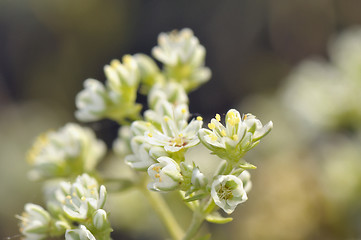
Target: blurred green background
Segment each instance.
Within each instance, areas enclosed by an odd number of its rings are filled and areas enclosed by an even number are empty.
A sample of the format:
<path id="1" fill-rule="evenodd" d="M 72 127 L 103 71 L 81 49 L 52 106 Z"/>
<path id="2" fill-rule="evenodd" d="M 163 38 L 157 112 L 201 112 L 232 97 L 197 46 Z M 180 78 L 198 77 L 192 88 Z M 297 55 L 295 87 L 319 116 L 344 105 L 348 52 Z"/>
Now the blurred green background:
<path id="1" fill-rule="evenodd" d="M 259 168 L 252 172 L 254 186 L 246 203 L 238 207 L 234 215 L 235 221 L 226 225 L 204 225 L 212 230 L 214 239 L 245 239 L 361 239 L 361 170 L 360 137 L 361 121 L 352 121 L 352 126 L 341 125 L 333 128 L 324 129 L 308 125 L 295 116 L 280 99 L 287 86 L 287 80 L 293 71 L 303 60 L 316 56 L 329 60 L 328 49 L 330 39 L 344 30 L 361 23 L 361 0 L 230 0 L 178 1 L 156 0 L 141 1 L 105 0 L 0 0 L 0 189 L 1 193 L 0 216 L 0 239 L 19 239 L 16 215 L 22 212 L 26 202 L 42 203 L 41 184 L 27 181 L 28 166 L 25 161 L 25 154 L 38 134 L 51 128 L 56 129 L 68 122 L 76 121 L 73 114 L 75 109 L 74 99 L 86 78 L 104 79 L 103 66 L 115 58 L 119 59 L 125 54 L 150 53 L 159 33 L 187 27 L 192 29 L 207 50 L 206 64 L 212 71 L 212 80 L 190 94 L 190 112 L 201 114 L 207 121 L 217 113 L 223 114 L 230 108 L 236 108 L 241 112 L 251 112 L 260 118 L 264 124 L 271 119 L 275 126 L 272 132 L 246 159 L 256 164 Z M 120 210 L 113 215 L 123 217 L 115 226 L 114 239 L 157 239 L 157 234 L 142 226 L 132 228 L 129 223 L 138 222 L 140 217 L 129 215 L 148 210 L 140 205 L 138 211 L 130 212 Z M 88 125 L 110 145 L 117 134 L 117 124 L 104 120 Z M 355 94 L 360 94 L 361 88 L 356 88 Z M 142 222 L 152 222 L 152 216 Z"/>

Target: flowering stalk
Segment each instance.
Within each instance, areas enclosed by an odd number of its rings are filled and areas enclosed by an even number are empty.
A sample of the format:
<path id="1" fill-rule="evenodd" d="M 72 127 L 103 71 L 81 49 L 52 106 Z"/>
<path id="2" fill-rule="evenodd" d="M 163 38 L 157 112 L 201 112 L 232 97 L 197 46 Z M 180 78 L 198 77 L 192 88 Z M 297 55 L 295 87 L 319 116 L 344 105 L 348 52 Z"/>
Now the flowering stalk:
<path id="1" fill-rule="evenodd" d="M 204 63 L 205 49 L 190 29 L 159 34 L 158 45 L 151 50 L 154 57 L 164 65 L 161 70 L 152 58 L 143 54 L 125 55 L 121 61 L 114 60 L 103 68 L 107 79 L 104 84 L 94 79 L 87 79 L 84 83 L 84 88 L 76 97 L 77 110 L 75 114 L 78 120 L 86 122 L 109 118 L 122 125 L 113 146 L 115 154 L 136 172 L 144 172 L 128 178 L 116 176 L 119 192 L 134 186 L 142 192 L 174 240 L 188 240 L 193 239 L 204 221 L 220 224 L 230 222 L 232 218 L 222 217 L 218 212 L 219 208 L 230 215 L 237 206 L 248 199 L 247 193 L 251 188 L 250 174 L 247 170 L 257 168 L 243 159 L 246 153 L 255 147 L 271 130 L 273 126 L 272 121 L 264 125 L 252 114 L 241 115 L 236 109 L 230 109 L 225 116 L 224 124 L 218 113 L 208 124 L 208 128 L 203 128 L 203 118 L 199 116 L 192 118 L 189 109 L 188 93 L 209 80 L 211 73 Z M 20 217 L 22 233 L 26 239 L 39 240 L 47 238 L 64 236 L 66 240 L 82 239 L 87 240 L 110 240 L 112 228 L 108 219 L 108 213 L 103 209 L 107 194 L 106 187 L 97 182 L 108 184 L 114 181 L 101 173 L 96 167 L 105 154 L 105 144 L 95 138 L 95 134 L 89 129 L 81 127 L 76 124 L 68 124 L 56 132 L 49 132 L 40 136 L 29 153 L 29 161 L 33 167 L 29 175 L 36 180 L 54 180 L 58 185 L 46 190 L 47 209 L 33 204 L 26 204 L 24 214 Z M 179 192 L 184 202 L 194 212 L 191 222 L 185 233 L 160 193 Z M 197 164 L 197 159 L 193 162 L 187 160 L 187 151 L 198 145 L 203 145 L 219 158 L 219 166 L 211 176 L 206 176 Z M 144 116 L 139 115 L 143 106 L 135 101 L 138 93 L 148 95 L 148 110 L 144 111 Z"/>

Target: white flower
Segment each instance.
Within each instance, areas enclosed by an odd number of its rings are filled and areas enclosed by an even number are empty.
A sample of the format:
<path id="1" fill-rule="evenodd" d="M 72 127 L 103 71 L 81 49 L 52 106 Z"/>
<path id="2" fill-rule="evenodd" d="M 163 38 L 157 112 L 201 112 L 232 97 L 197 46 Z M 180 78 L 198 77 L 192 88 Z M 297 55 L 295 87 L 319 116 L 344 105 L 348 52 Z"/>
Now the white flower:
<path id="1" fill-rule="evenodd" d="M 123 126 L 119 128 L 118 133 L 118 137 L 113 143 L 113 149 L 116 154 L 121 157 L 124 157 L 132 153 L 131 147 L 131 143 L 132 135 L 131 128 L 128 126 Z"/>
<path id="2" fill-rule="evenodd" d="M 65 235 L 65 239 L 68 240 L 96 240 L 96 239 L 93 235 L 84 225 L 80 225 L 78 229 L 75 229 L 67 230 Z"/>
<path id="3" fill-rule="evenodd" d="M 245 170 L 237 177 L 240 178 L 243 184 L 243 186 L 244 190 L 248 193 L 251 189 L 252 187 L 251 176 L 249 172 L 250 171 Z"/>
<path id="4" fill-rule="evenodd" d="M 204 174 L 201 172 L 200 171 L 198 167 L 194 167 L 192 173 L 191 182 L 193 186 L 195 189 L 199 189 L 207 185 L 208 181 Z"/>
<path id="5" fill-rule="evenodd" d="M 101 141 L 96 139 L 95 135 L 91 129 L 82 127 L 76 124 L 69 123 L 56 132 L 54 131 L 48 132 L 38 137 L 28 154 L 28 160 L 33 167 L 29 174 L 32 179 L 40 179 L 56 177 L 64 177 L 72 175 L 76 175 L 83 172 L 89 172 L 93 170 L 101 158 L 105 153 L 105 144 Z"/>
<path id="6" fill-rule="evenodd" d="M 133 57 L 129 55 L 125 55 L 123 58 L 123 64 L 118 61 L 120 60 L 113 60 L 110 65 L 106 65 L 104 69 L 107 79 L 105 86 L 97 80 L 91 79 L 87 79 L 84 83 L 84 89 L 76 96 L 76 105 L 78 109 L 75 114 L 78 120 L 87 122 L 101 119 L 106 117 L 121 122 L 128 118 L 133 119 L 137 117 L 141 109 L 141 105 L 135 103 L 139 81 L 139 74 L 137 64 Z"/>
<path id="7" fill-rule="evenodd" d="M 157 84 L 152 87 L 148 95 L 148 104 L 151 109 L 154 109 L 160 100 L 165 100 L 175 105 L 186 104 L 188 104 L 188 98 L 187 94 L 184 89 L 179 83 L 173 82 L 169 82 L 166 84 Z"/>
<path id="8" fill-rule="evenodd" d="M 199 141 L 197 134 L 203 123 L 202 118 L 193 119 L 190 123 L 186 122 L 189 116 L 188 106 L 183 104 L 175 106 L 166 101 L 160 101 L 157 107 L 157 111 L 148 110 L 147 112 L 152 114 L 145 113 L 147 120 L 153 123 L 157 127 L 154 127 L 145 133 L 146 140 L 149 144 L 157 146 L 162 146 L 168 152 L 176 152 L 187 149 L 196 145 L 200 142 Z M 151 114 L 155 118 L 149 119 Z"/>
<path id="9" fill-rule="evenodd" d="M 25 239 L 32 240 L 39 240 L 44 239 L 48 236 L 50 231 L 51 217 L 49 213 L 39 205 L 29 203 L 25 205 L 25 212 L 20 216 L 16 216 L 21 220 L 20 227 L 20 231 L 25 237 Z"/>
<path id="10" fill-rule="evenodd" d="M 361 111 L 359 106 L 361 101 L 361 96 L 359 93 L 361 81 L 361 27 L 355 27 L 344 31 L 330 42 L 328 51 L 330 61 L 323 59 L 309 59 L 302 62 L 294 69 L 288 77 L 283 90 L 283 101 L 287 107 L 293 111 L 302 124 L 308 130 L 313 127 L 311 134 L 315 130 L 346 129 L 354 129 L 359 127 L 361 118 Z"/>
<path id="11" fill-rule="evenodd" d="M 245 202 L 248 198 L 242 182 L 240 179 L 233 175 L 218 175 L 212 184 L 211 191 L 211 195 L 216 205 L 223 209 L 227 214 L 231 214 L 235 209 L 238 204 Z"/>
<path id="12" fill-rule="evenodd" d="M 84 89 L 76 95 L 76 107 L 79 109 L 75 113 L 75 115 L 78 120 L 87 122 L 90 121 L 95 121 L 100 119 L 104 116 L 107 106 L 107 92 L 102 83 L 94 79 L 87 79 L 84 83 Z"/>
<path id="13" fill-rule="evenodd" d="M 93 215 L 93 224 L 97 230 L 102 230 L 109 229 L 111 232 L 110 225 L 110 224 L 108 220 L 108 215 L 105 210 L 101 209 L 98 209 Z"/>
<path id="14" fill-rule="evenodd" d="M 161 33 L 158 38 L 158 46 L 153 48 L 152 53 L 154 57 L 165 65 L 165 75 L 172 80 L 181 83 L 187 92 L 197 87 L 210 79 L 211 73 L 209 69 L 204 66 L 205 52 L 206 54 L 205 48 L 199 44 L 199 40 L 195 37 L 190 29 L 183 29 L 180 31 L 174 31 L 170 33 Z"/>
<path id="15" fill-rule="evenodd" d="M 57 201 L 63 206 L 63 210 L 66 215 L 70 218 L 74 220 L 83 220 L 87 218 L 87 217 L 91 217 L 94 212 L 104 206 L 106 198 L 106 188 L 102 185 L 99 189 L 97 181 L 93 178 L 86 174 L 84 174 L 78 177 L 77 177 L 76 181 L 72 184 L 68 182 L 61 182 L 59 189 L 55 193 Z"/>
<path id="16" fill-rule="evenodd" d="M 199 132 L 199 137 L 202 143 L 208 148 L 213 151 L 213 153 L 224 159 L 236 162 L 242 158 L 244 154 L 258 144 L 261 138 L 267 135 L 271 131 L 273 124 L 271 121 L 264 126 L 262 125 L 260 121 L 251 114 L 246 114 L 241 119 L 240 113 L 232 108 L 226 115 L 225 126 L 220 123 L 221 119 L 220 115 L 216 113 L 216 117 L 212 119 L 208 126 L 210 130 L 202 128 Z"/>
<path id="17" fill-rule="evenodd" d="M 172 159 L 168 157 L 160 157 L 156 160 L 159 162 L 152 165 L 148 168 L 148 173 L 153 181 L 148 186 L 149 189 L 157 191 L 169 191 L 177 189 L 180 185 L 182 180 L 182 174 L 181 176 L 179 165 Z"/>
<path id="18" fill-rule="evenodd" d="M 150 156 L 149 152 L 152 146 L 152 145 L 149 144 L 145 142 L 145 137 L 141 136 L 136 136 L 132 138 L 131 143 L 131 147 L 133 154 L 126 156 L 125 161 L 128 165 L 137 170 L 142 170 L 140 171 L 146 170 L 153 164 L 157 162 L 155 159 Z"/>

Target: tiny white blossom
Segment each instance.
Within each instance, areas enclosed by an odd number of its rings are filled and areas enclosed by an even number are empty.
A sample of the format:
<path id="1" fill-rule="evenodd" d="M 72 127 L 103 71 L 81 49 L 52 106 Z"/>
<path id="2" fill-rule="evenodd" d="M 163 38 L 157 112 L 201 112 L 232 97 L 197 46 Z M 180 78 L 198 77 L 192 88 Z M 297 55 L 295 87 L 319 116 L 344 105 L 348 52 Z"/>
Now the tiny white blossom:
<path id="1" fill-rule="evenodd" d="M 94 212 L 104 206 L 106 198 L 106 190 L 103 185 L 99 188 L 96 180 L 88 175 L 84 174 L 79 176 L 74 183 L 64 182 L 60 182 L 60 188 L 55 192 L 56 198 L 62 207 L 65 214 L 70 218 L 74 220 L 83 220 L 87 218 L 87 217 L 91 217 Z"/>
<path id="2" fill-rule="evenodd" d="M 171 80 L 181 83 L 187 92 L 195 88 L 209 80 L 211 76 L 211 71 L 206 67 L 204 67 L 204 61 L 206 52 L 204 47 L 199 44 L 199 40 L 195 37 L 190 29 L 183 29 L 180 31 L 175 31 L 168 33 L 161 33 L 158 38 L 158 46 L 153 48 L 152 53 L 154 57 L 165 65 L 165 75 Z"/>
<path id="3" fill-rule="evenodd" d="M 104 67 L 104 71 L 107 78 L 105 85 L 94 79 L 87 79 L 84 83 L 84 89 L 76 96 L 76 102 L 77 110 L 75 114 L 78 120 L 87 122 L 98 120 L 104 118 L 109 118 L 121 122 L 128 118 L 133 119 L 137 117 L 141 109 L 141 105 L 135 103 L 139 81 L 138 66 L 133 56 L 128 55 L 124 55 L 122 64 L 119 60 L 113 60 L 110 64 Z"/>
<path id="4" fill-rule="evenodd" d="M 154 113 L 155 118 L 151 122 L 160 129 L 158 129 L 155 127 L 144 133 L 148 143 L 152 145 L 158 146 L 162 146 L 168 152 L 176 152 L 187 149 L 196 145 L 199 143 L 198 132 L 201 127 L 203 123 L 202 118 L 193 119 L 189 124 L 187 121 L 189 114 L 188 106 L 184 104 L 179 105 L 175 106 L 166 101 L 160 101 L 158 107 L 157 111 L 148 110 L 149 113 Z"/>
<path id="5" fill-rule="evenodd" d="M 216 205 L 223 209 L 227 214 L 231 214 L 235 209 L 238 204 L 245 202 L 248 198 L 242 182 L 239 178 L 233 175 L 218 175 L 212 184 L 211 191 L 211 195 Z"/>
<path id="6" fill-rule="evenodd" d="M 71 229 L 66 231 L 65 238 L 67 240 L 96 240 L 96 239 L 93 235 L 84 225 L 80 225 L 79 228 L 75 229 Z"/>
<path id="7" fill-rule="evenodd" d="M 72 123 L 68 123 L 62 128 L 57 131 L 51 131 L 43 134 L 38 137 L 33 146 L 28 153 L 28 160 L 33 167 L 29 174 L 32 179 L 43 179 L 55 177 L 64 177 L 72 175 L 76 175 L 83 172 L 88 172 L 93 170 L 101 158 L 105 153 L 105 145 L 101 140 L 97 140 L 95 135 L 92 130 Z"/>
<path id="8" fill-rule="evenodd" d="M 216 117 L 212 119 L 208 126 L 209 129 L 199 129 L 199 138 L 203 144 L 221 158 L 227 159 L 236 162 L 242 158 L 244 154 L 258 144 L 260 140 L 270 132 L 273 126 L 272 120 L 263 126 L 262 123 L 251 114 L 247 114 L 241 117 L 239 112 L 233 109 L 232 109 L 227 112 L 225 122 L 225 126 L 220 122 L 221 118 L 219 114 L 216 114 Z"/>
<path id="9" fill-rule="evenodd" d="M 20 232 L 24 235 L 26 240 L 38 240 L 45 239 L 48 235 L 50 231 L 51 216 L 47 211 L 40 206 L 32 203 L 25 204 L 25 211 L 22 215 L 17 217 L 21 220 L 20 227 Z"/>
<path id="10" fill-rule="evenodd" d="M 106 110 L 107 104 L 106 105 L 107 97 L 107 92 L 102 83 L 94 79 L 87 79 L 84 83 L 84 89 L 76 95 L 76 106 L 78 110 L 75 113 L 76 118 L 81 121 L 95 121 L 100 119 L 104 114 Z"/>
<path id="11" fill-rule="evenodd" d="M 150 156 L 149 152 L 152 146 L 152 145 L 148 144 L 146 141 L 144 136 L 136 136 L 132 138 L 131 143 L 131 147 L 133 154 L 126 156 L 125 161 L 128 165 L 137 170 L 142 170 L 140 171 L 146 170 L 153 164 L 157 162 L 155 159 Z"/>
<path id="12" fill-rule="evenodd" d="M 157 191 L 168 191 L 177 189 L 180 185 L 182 180 L 182 174 L 181 176 L 179 165 L 172 159 L 168 157 L 160 157 L 156 160 L 159 162 L 152 165 L 148 168 L 148 173 L 152 180 L 152 181 L 148 186 L 149 189 Z"/>

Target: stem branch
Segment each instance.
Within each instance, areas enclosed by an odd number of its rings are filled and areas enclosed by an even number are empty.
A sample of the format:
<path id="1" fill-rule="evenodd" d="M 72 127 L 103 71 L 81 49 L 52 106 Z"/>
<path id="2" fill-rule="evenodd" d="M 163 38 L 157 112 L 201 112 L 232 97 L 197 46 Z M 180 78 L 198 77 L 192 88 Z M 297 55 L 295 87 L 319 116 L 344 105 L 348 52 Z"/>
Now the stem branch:
<path id="1" fill-rule="evenodd" d="M 183 231 L 179 225 L 164 199 L 161 197 L 159 193 L 152 192 L 147 189 L 146 186 L 142 186 L 144 187 L 140 188 L 143 193 L 148 200 L 152 207 L 155 211 L 167 229 L 173 240 L 180 240 L 184 236 L 184 232 Z"/>

